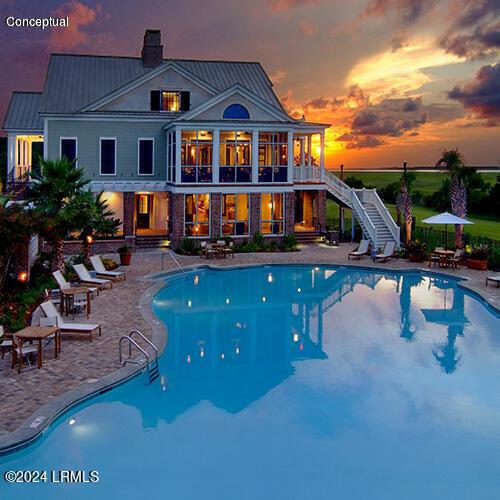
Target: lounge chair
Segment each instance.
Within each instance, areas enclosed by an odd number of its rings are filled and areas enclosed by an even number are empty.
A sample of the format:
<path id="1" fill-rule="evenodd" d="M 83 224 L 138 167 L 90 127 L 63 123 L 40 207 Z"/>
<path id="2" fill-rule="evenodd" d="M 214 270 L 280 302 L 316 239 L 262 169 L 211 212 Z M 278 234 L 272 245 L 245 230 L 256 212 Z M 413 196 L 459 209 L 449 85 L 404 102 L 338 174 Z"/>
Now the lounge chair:
<path id="1" fill-rule="evenodd" d="M 395 247 L 395 242 L 393 241 L 387 241 L 382 252 L 374 256 L 374 261 L 386 262 L 387 260 L 393 256 Z"/>
<path id="2" fill-rule="evenodd" d="M 348 253 L 348 259 L 349 261 L 351 257 L 355 257 L 358 259 L 367 254 L 369 250 L 369 241 L 364 239 L 362 239 L 359 245 L 356 250 Z"/>
<path id="3" fill-rule="evenodd" d="M 102 333 L 100 324 L 75 323 L 65 322 L 64 321 L 59 312 L 51 301 L 46 301 L 41 304 L 40 307 L 47 318 L 51 318 L 54 324 L 59 327 L 60 332 L 63 334 L 74 334 L 89 335 L 90 341 L 92 341 L 92 333 L 97 330 L 100 337 Z"/>
<path id="4" fill-rule="evenodd" d="M 103 289 L 106 285 L 110 285 L 110 289 L 113 287 L 113 283 L 110 279 L 96 278 L 92 277 L 87 269 L 84 264 L 77 264 L 72 266 L 77 275 L 79 280 L 82 285 L 92 285 L 96 286 L 100 289 Z"/>
<path id="5" fill-rule="evenodd" d="M 67 289 L 71 288 L 72 285 L 66 280 L 60 270 L 56 270 L 52 274 L 58 285 L 60 289 Z M 89 292 L 90 290 L 92 297 L 94 292 L 99 292 L 99 288 L 95 287 L 89 287 Z"/>
<path id="6" fill-rule="evenodd" d="M 11 368 L 14 368 L 19 356 L 18 373 L 20 373 L 21 369 L 21 350 L 19 346 L 21 343 L 16 334 L 13 334 L 12 361 Z M 30 356 L 38 354 L 38 346 L 34 344 L 30 345 L 23 345 L 22 352 L 22 356 L 27 358 L 28 364 L 30 368 L 31 366 Z"/>
<path id="7" fill-rule="evenodd" d="M 114 281 L 117 280 L 126 280 L 126 274 L 121 271 L 107 271 L 100 257 L 96 255 L 90 257 L 91 264 L 96 272 L 96 276 L 99 278 L 108 278 Z"/>
<path id="8" fill-rule="evenodd" d="M 492 283 L 496 283 L 497 289 L 500 285 L 500 275 L 496 275 L 494 276 L 490 276 L 486 277 L 486 286 L 488 286 L 488 282 L 491 281 Z"/>

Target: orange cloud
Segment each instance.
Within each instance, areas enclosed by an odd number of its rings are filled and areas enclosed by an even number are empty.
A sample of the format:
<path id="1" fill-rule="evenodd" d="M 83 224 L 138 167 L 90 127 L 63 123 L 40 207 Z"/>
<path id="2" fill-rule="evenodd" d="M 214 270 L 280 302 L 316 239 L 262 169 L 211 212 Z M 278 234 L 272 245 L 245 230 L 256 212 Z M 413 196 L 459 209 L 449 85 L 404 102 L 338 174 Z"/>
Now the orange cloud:
<path id="1" fill-rule="evenodd" d="M 288 11 L 295 8 L 305 5 L 312 4 L 318 4 L 322 0 L 271 0 L 271 10 L 274 12 L 281 12 Z"/>
<path id="2" fill-rule="evenodd" d="M 98 4 L 95 10 L 75 0 L 72 0 L 63 4 L 53 11 L 52 15 L 56 17 L 69 17 L 69 26 L 65 28 L 52 29 L 49 45 L 52 50 L 65 50 L 72 49 L 84 43 L 88 40 L 89 35 L 80 29 L 87 26 L 95 21 L 97 13 L 100 11 L 100 5 Z"/>
<path id="3" fill-rule="evenodd" d="M 316 25 L 309 21 L 301 21 L 299 24 L 299 30 L 304 36 L 309 37 L 315 34 L 317 30 L 317 29 Z"/>

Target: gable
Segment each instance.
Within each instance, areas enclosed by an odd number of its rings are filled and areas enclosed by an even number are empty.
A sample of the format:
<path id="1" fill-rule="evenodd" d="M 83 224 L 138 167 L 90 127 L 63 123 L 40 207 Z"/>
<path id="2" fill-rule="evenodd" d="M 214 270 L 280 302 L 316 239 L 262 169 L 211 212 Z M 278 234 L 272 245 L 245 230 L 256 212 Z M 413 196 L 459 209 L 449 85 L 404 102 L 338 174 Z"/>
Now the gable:
<path id="1" fill-rule="evenodd" d="M 178 72 L 174 68 L 170 68 L 127 92 L 115 98 L 98 108 L 99 111 L 150 111 L 150 94 L 151 90 L 176 90 L 189 91 L 191 94 L 191 107 L 192 109 L 202 104 L 212 97 L 212 94 Z"/>

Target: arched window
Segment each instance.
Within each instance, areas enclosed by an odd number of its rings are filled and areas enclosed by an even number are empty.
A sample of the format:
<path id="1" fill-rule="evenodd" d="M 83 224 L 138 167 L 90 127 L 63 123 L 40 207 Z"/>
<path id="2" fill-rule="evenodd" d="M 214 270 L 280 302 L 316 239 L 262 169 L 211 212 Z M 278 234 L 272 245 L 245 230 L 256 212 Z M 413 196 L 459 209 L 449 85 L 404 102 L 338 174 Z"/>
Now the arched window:
<path id="1" fill-rule="evenodd" d="M 246 107 L 240 104 L 230 104 L 225 110 L 223 114 L 223 119 L 250 119 L 250 115 Z"/>

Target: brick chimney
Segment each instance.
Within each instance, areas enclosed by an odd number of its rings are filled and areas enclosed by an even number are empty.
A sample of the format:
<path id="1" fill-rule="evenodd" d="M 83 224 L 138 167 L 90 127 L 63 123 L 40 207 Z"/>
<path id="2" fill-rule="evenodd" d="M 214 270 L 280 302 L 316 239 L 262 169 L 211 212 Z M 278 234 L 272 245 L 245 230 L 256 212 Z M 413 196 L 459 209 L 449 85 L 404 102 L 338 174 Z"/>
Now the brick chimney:
<path id="1" fill-rule="evenodd" d="M 142 57 L 143 66 L 148 68 L 152 68 L 157 66 L 161 64 L 163 59 L 163 47 L 161 44 L 161 30 L 156 30 L 146 29 L 144 37 L 144 42 L 141 55 Z"/>

